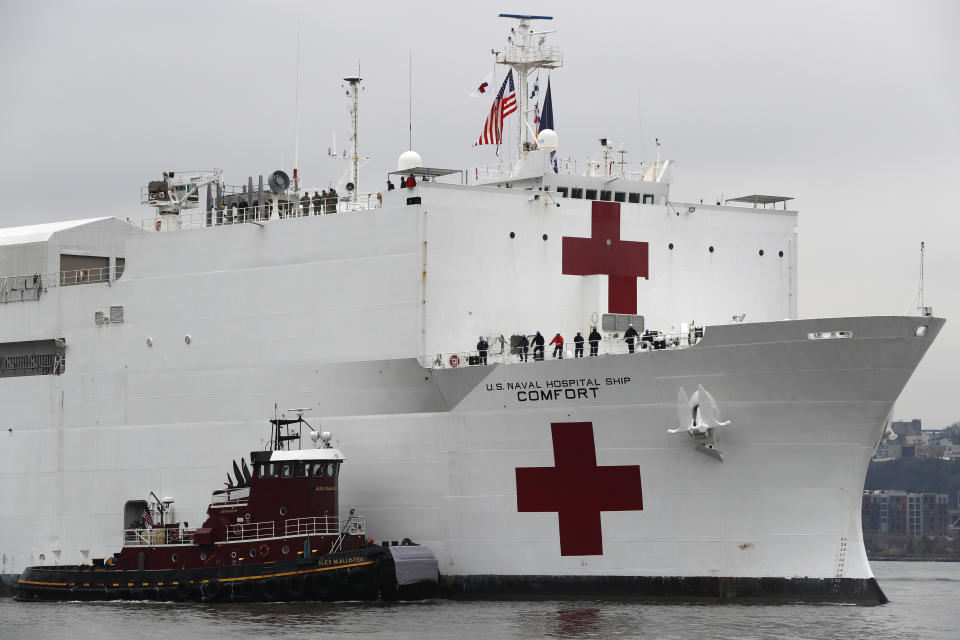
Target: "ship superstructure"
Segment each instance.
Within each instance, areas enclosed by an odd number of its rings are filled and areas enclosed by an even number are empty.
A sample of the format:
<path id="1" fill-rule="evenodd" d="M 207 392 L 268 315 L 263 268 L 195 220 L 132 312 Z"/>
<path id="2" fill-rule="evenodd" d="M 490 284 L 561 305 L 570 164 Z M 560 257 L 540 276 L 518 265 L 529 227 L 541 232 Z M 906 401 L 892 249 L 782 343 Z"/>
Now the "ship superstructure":
<path id="1" fill-rule="evenodd" d="M 868 459 L 881 440 L 894 402 L 944 321 L 933 316 L 796 319 L 797 212 L 786 208 L 789 198 L 758 195 L 717 205 L 671 200 L 672 162 L 658 159 L 632 168 L 603 140 L 600 155 L 584 164 L 564 157 L 558 135 L 545 129 L 527 137 L 521 129 L 517 161 L 461 172 L 428 166 L 407 151 L 393 177 L 403 188 L 304 203 L 300 186 L 278 176 L 268 188 L 211 186 L 204 211 L 157 215 L 135 224 L 109 218 L 0 230 L 0 396 L 6 409 L 0 458 L 3 574 L 11 577 L 28 565 L 86 562 L 116 546 L 126 502 L 155 488 L 192 514 L 207 504 L 204 490 L 240 444 L 256 441 L 258 417 L 275 404 L 313 408 L 354 462 L 344 470 L 342 500 L 364 512 L 369 530 L 402 532 L 435 550 L 448 594 L 523 595 L 536 584 L 541 593 L 883 602 L 866 559 L 859 526 L 860 496 Z M 560 61 L 542 33 L 532 37 L 529 19 L 519 16 L 510 43 L 541 49 L 544 60 Z M 540 334 L 567 338 L 557 358 L 524 357 L 523 343 Z M 594 326 L 601 335 L 595 356 L 576 357 L 575 333 L 587 337 Z M 534 52 L 508 49 L 504 61 L 529 60 Z M 486 364 L 476 365 L 478 336 L 487 342 Z M 631 324 L 640 334 L 632 347 L 623 338 Z"/>

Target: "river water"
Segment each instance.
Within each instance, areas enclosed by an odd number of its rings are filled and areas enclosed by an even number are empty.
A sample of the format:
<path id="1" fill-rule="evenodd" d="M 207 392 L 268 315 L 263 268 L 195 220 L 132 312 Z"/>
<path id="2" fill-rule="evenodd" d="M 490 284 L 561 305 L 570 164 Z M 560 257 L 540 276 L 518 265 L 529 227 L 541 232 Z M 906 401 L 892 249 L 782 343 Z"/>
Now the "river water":
<path id="1" fill-rule="evenodd" d="M 551 638 L 728 638 L 732 639 L 789 638 L 820 639 L 888 638 L 902 640 L 960 637 L 960 563 L 874 562 L 874 572 L 891 603 L 875 607 L 824 605 L 654 605 L 614 602 L 455 602 L 440 600 L 412 603 L 190 604 L 134 602 L 86 603 L 20 603 L 0 598 L 0 637 L 4 640 L 38 640 L 46 638 L 146 640 L 150 639 L 225 638 L 373 638 L 409 639 L 454 638 L 461 640 Z"/>

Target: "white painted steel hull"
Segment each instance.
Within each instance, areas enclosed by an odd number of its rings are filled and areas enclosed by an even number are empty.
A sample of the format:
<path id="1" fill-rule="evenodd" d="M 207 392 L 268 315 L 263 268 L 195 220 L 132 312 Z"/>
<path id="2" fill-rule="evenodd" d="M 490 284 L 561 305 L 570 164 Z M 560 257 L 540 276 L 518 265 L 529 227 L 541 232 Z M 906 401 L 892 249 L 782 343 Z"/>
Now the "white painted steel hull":
<path id="1" fill-rule="evenodd" d="M 117 283 L 52 289 L 38 301 L 4 305 L 3 341 L 64 337 L 69 347 L 65 374 L 0 379 L 0 399 L 8 421 L 0 451 L 0 573 L 10 576 L 30 565 L 85 562 L 118 549 L 124 503 L 155 492 L 176 497 L 176 518 L 196 523 L 233 459 L 259 447 L 274 407 L 314 407 L 313 415 L 348 457 L 341 478 L 341 504 L 366 515 L 368 533 L 380 541 L 411 537 L 436 551 L 442 573 L 463 588 L 476 576 L 871 579 L 860 533 L 860 501 L 865 470 L 897 397 L 943 323 L 941 319 L 889 317 L 778 321 L 723 325 L 730 312 L 752 305 L 753 318 L 774 320 L 795 306 L 793 217 L 781 215 L 768 230 L 770 246 L 788 246 L 786 262 L 749 280 L 756 290 L 711 293 L 720 280 L 702 273 L 739 273 L 745 263 L 673 264 L 684 257 L 651 251 L 651 279 L 638 281 L 639 301 L 662 326 L 687 313 L 676 287 L 688 285 L 695 299 L 713 295 L 716 305 L 703 341 L 693 348 L 591 358 L 452 369 L 423 368 L 424 355 L 461 349 L 478 333 L 508 333 L 514 327 L 562 328 L 568 339 L 606 299 L 600 276 L 576 278 L 559 274 L 557 250 L 536 235 L 589 235 L 588 203 L 569 203 L 561 216 L 528 209 L 527 196 L 482 189 L 468 209 L 493 198 L 492 219 L 513 205 L 515 218 L 477 226 L 454 205 L 463 193 L 436 187 L 419 191 L 435 198 L 436 207 L 396 205 L 383 210 L 178 233 L 135 234 L 126 240 L 127 271 Z M 557 513 L 518 511 L 516 469 L 554 466 L 551 423 L 591 422 L 598 466 L 638 466 L 644 509 L 601 513 L 602 554 L 561 555 Z M 690 436 L 666 432 L 678 426 L 677 391 L 693 392 L 702 384 L 731 425 L 717 430 L 722 462 L 696 451 Z M 625 206 L 622 227 L 665 247 L 675 233 L 708 235 L 715 223 L 677 222 L 665 207 Z M 537 383 L 543 390 L 553 380 L 598 380 L 572 399 L 524 400 L 507 383 Z M 126 306 L 122 325 L 94 327 L 90 317 L 113 303 Z M 513 244 L 497 248 L 509 229 L 525 230 L 537 241 L 519 253 Z M 851 331 L 853 338 L 810 340 L 810 332 Z M 753 225 L 755 212 L 733 211 L 732 219 Z M 498 279 L 493 291 L 475 286 L 490 275 Z M 482 251 L 501 253 L 494 262 L 482 260 Z"/>

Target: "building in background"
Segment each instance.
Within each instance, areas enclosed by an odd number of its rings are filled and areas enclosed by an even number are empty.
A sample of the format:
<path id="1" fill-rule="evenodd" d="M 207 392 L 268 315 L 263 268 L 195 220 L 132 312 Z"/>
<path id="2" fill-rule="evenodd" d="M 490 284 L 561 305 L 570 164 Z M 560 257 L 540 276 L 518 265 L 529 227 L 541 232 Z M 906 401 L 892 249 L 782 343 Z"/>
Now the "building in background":
<path id="1" fill-rule="evenodd" d="M 947 536 L 949 524 L 949 500 L 947 494 L 920 493 L 910 493 L 898 490 L 864 491 L 862 505 L 862 527 L 865 535 L 885 534 L 894 536 L 935 537 Z"/>

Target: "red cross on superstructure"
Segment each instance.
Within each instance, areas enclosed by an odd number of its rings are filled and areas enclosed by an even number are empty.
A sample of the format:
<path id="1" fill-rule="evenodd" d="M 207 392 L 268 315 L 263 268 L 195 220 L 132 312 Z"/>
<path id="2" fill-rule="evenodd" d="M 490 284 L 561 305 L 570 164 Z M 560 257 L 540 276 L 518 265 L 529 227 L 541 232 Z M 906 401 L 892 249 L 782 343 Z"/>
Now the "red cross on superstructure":
<path id="1" fill-rule="evenodd" d="M 608 275 L 608 305 L 610 313 L 637 314 L 637 291 L 636 278 L 649 278 L 648 246 L 647 242 L 624 241 L 620 239 L 620 202 L 593 201 L 592 205 L 591 238 L 562 237 L 562 273 L 569 275 Z"/>
<path id="2" fill-rule="evenodd" d="M 558 512 L 561 556 L 603 555 L 601 511 L 643 510 L 641 480 L 639 466 L 597 466 L 592 422 L 551 423 L 555 467 L 516 468 L 517 502 L 518 512 Z"/>

